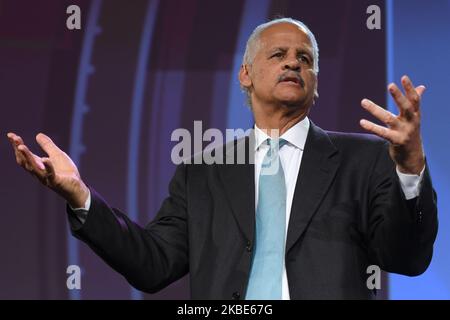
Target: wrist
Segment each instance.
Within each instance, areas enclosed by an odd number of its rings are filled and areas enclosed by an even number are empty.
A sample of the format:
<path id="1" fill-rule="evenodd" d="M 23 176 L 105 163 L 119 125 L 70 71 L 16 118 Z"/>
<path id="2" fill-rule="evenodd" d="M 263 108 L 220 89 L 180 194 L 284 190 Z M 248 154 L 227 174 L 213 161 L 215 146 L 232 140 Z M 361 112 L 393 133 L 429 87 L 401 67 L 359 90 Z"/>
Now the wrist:
<path id="1" fill-rule="evenodd" d="M 410 174 L 419 175 L 425 166 L 425 156 L 422 144 L 421 138 L 420 137 L 416 139 L 413 139 L 412 143 L 407 144 L 403 145 L 391 145 L 390 150 L 390 154 L 396 165 L 399 172 L 406 174 Z"/>
<path id="2" fill-rule="evenodd" d="M 425 158 L 422 154 L 422 156 L 414 158 L 415 159 L 409 159 L 403 163 L 397 163 L 397 167 L 399 172 L 406 174 L 409 174 L 420 175 L 420 174 L 425 166 Z"/>
<path id="3" fill-rule="evenodd" d="M 84 207 L 89 195 L 89 190 L 87 186 L 81 181 L 80 181 L 79 185 L 75 187 L 75 191 L 66 198 L 66 200 L 72 208 L 82 208 Z"/>

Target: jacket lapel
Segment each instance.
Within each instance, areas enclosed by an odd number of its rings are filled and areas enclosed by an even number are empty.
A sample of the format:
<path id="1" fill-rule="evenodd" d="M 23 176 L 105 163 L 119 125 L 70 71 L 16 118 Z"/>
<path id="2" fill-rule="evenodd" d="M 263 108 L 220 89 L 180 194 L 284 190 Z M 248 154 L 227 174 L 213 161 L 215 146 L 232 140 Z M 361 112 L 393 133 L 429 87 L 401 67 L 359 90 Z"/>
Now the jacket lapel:
<path id="1" fill-rule="evenodd" d="M 339 154 L 326 133 L 311 121 L 307 139 L 306 141 L 295 189 L 288 228 L 286 244 L 286 254 L 302 235 L 308 226 L 324 196 L 327 192 L 334 178 L 339 165 Z"/>
<path id="2" fill-rule="evenodd" d="M 223 185 L 225 192 L 231 206 L 232 212 L 240 228 L 247 240 L 253 241 L 255 225 L 255 206 L 254 157 L 254 136 L 252 132 L 249 136 L 230 143 L 225 146 L 225 163 L 217 166 Z M 243 164 L 239 164 L 236 155 L 237 152 L 245 152 L 245 161 Z"/>

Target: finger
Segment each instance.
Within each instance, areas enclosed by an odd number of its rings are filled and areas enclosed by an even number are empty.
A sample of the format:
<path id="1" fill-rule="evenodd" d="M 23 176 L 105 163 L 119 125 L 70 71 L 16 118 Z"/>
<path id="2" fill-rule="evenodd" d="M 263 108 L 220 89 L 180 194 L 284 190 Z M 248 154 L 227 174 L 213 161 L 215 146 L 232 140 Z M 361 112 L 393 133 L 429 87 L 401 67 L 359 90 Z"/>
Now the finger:
<path id="1" fill-rule="evenodd" d="M 8 138 L 15 151 L 17 150 L 17 146 L 20 146 L 18 145 L 23 144 L 23 141 L 21 137 L 17 135 L 10 133 L 8 133 Z"/>
<path id="2" fill-rule="evenodd" d="M 12 139 L 16 137 L 18 137 L 18 135 L 13 132 L 8 132 L 7 135 L 8 139 Z"/>
<path id="3" fill-rule="evenodd" d="M 415 88 L 412 82 L 408 76 L 403 76 L 401 80 L 403 88 L 404 88 L 407 99 L 411 102 L 414 108 L 414 110 L 418 110 L 420 103 L 420 96 L 415 89 Z"/>
<path id="4" fill-rule="evenodd" d="M 46 170 L 46 174 L 47 178 L 51 179 L 52 180 L 54 178 L 55 174 L 54 166 L 49 158 L 46 157 L 42 159 L 43 165 L 44 165 Z"/>
<path id="5" fill-rule="evenodd" d="M 21 137 L 17 135 L 8 133 L 8 138 L 11 143 L 13 146 L 17 146 L 21 144 L 25 144 L 24 143 Z"/>
<path id="6" fill-rule="evenodd" d="M 389 126 L 394 126 L 397 120 L 395 116 L 390 112 L 381 107 L 370 100 L 368 99 L 363 99 L 361 103 L 361 106 L 378 119 L 384 123 Z"/>
<path id="7" fill-rule="evenodd" d="M 16 134 L 12 132 L 8 132 L 7 135 L 7 137 L 11 142 L 15 136 L 18 136 Z"/>
<path id="8" fill-rule="evenodd" d="M 55 153 L 60 153 L 61 151 L 51 139 L 51 138 L 46 135 L 42 133 L 39 133 L 36 137 L 36 141 L 45 152 L 50 156 L 57 154 Z"/>
<path id="9" fill-rule="evenodd" d="M 390 129 L 376 124 L 370 121 L 363 119 L 360 122 L 361 127 L 370 132 L 393 143 L 397 143 L 396 135 L 395 131 L 394 131 Z"/>
<path id="10" fill-rule="evenodd" d="M 23 167 L 24 167 L 26 163 L 26 159 L 24 155 L 18 150 L 16 151 L 15 152 L 15 157 L 17 164 L 18 164 Z"/>
<path id="11" fill-rule="evenodd" d="M 39 169 L 44 170 L 45 170 L 45 167 L 43 161 L 39 156 L 32 154 L 33 157 L 35 162 L 37 165 Z"/>
<path id="12" fill-rule="evenodd" d="M 22 166 L 24 164 L 25 160 L 25 158 L 23 154 L 18 150 L 18 146 L 21 144 L 23 144 L 23 141 L 20 136 L 18 136 L 12 133 L 8 133 L 8 138 L 14 150 L 17 163 Z"/>
<path id="13" fill-rule="evenodd" d="M 397 86 L 397 85 L 393 83 L 388 86 L 388 89 L 396 104 L 401 114 L 403 115 L 408 112 L 409 112 L 413 111 L 411 109 L 412 105 L 409 101 L 403 94 Z"/>
<path id="14" fill-rule="evenodd" d="M 25 163 L 27 170 L 32 171 L 38 175 L 41 176 L 43 175 L 43 170 L 45 170 L 45 168 L 42 163 L 40 165 L 37 161 L 36 163 L 35 157 L 36 157 L 26 146 L 22 144 L 22 145 L 18 146 L 18 150 L 24 155 L 25 159 Z"/>
<path id="15" fill-rule="evenodd" d="M 417 93 L 417 95 L 418 93 L 421 98 L 423 94 L 426 90 L 426 87 L 423 85 L 419 85 L 421 86 L 416 87 L 416 89 L 415 89 Z"/>

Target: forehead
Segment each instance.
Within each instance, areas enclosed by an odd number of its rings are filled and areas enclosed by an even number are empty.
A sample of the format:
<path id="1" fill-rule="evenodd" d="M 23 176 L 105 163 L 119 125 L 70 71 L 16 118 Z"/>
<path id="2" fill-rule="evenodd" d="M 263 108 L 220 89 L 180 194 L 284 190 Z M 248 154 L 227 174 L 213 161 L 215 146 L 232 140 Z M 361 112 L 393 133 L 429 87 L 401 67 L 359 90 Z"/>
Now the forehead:
<path id="1" fill-rule="evenodd" d="M 260 36 L 260 40 L 264 47 L 268 48 L 277 46 L 290 47 L 303 47 L 312 48 L 312 44 L 310 39 L 306 33 L 304 29 L 296 25 L 289 23 L 279 23 L 271 26 L 266 29 L 262 32 Z"/>

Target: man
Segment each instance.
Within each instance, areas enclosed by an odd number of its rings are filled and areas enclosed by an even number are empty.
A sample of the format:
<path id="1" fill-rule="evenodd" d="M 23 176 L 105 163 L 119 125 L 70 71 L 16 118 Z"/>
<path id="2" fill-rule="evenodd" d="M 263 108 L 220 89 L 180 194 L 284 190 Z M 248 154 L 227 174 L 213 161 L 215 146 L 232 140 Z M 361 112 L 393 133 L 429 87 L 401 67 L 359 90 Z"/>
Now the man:
<path id="1" fill-rule="evenodd" d="M 192 299 L 322 299 L 371 298 L 373 293 L 366 286 L 368 265 L 376 265 L 387 271 L 413 276 L 423 273 L 430 263 L 437 230 L 436 198 L 425 161 L 420 132 L 420 102 L 425 86 L 415 88 L 408 77 L 401 78 L 405 94 L 393 83 L 388 88 L 401 112 L 396 116 L 367 99 L 362 100 L 362 107 L 388 126 L 383 127 L 363 119 L 360 126 L 384 139 L 375 136 L 324 132 L 306 118 L 317 96 L 318 47 L 314 36 L 306 26 L 297 20 L 285 18 L 272 21 L 257 27 L 249 39 L 239 77 L 242 88 L 246 91 L 255 119 L 254 133 L 225 147 L 224 157 L 235 158 L 239 145 L 247 151 L 245 164 L 183 164 L 178 167 L 169 187 L 169 193 L 155 219 L 144 228 L 135 224 L 123 213 L 109 206 L 95 190 L 83 182 L 75 165 L 47 136 L 38 133 L 36 140 L 49 156 L 42 158 L 32 154 L 17 135 L 9 132 L 8 137 L 13 145 L 18 163 L 67 200 L 69 218 L 74 236 L 86 242 L 94 251 L 138 289 L 152 293 L 161 289 L 189 272 Z"/>

